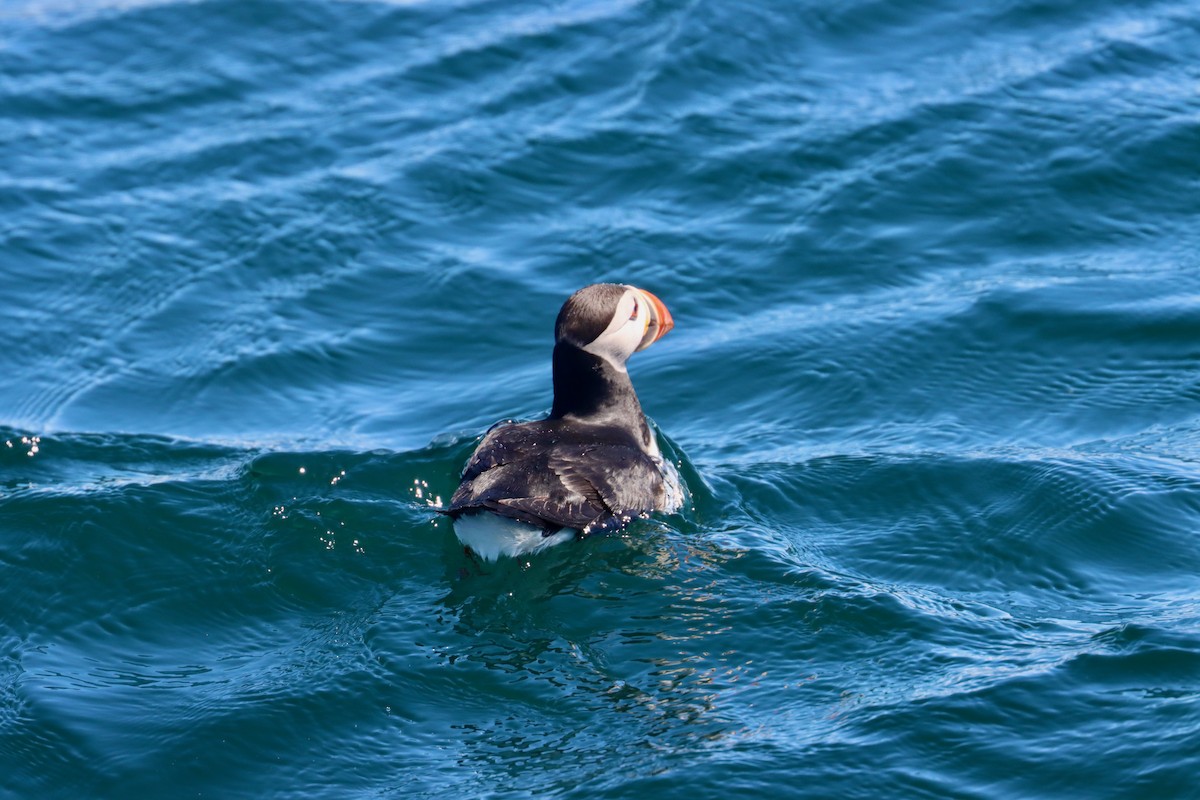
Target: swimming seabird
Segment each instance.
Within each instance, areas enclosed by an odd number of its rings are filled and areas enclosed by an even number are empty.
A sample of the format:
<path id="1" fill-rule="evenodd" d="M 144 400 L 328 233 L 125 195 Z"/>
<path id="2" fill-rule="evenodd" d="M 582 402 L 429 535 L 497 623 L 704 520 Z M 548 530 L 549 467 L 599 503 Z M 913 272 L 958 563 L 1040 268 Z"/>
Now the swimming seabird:
<path id="1" fill-rule="evenodd" d="M 536 421 L 499 423 L 486 434 L 464 468 L 460 484 L 443 513 L 453 518 L 457 537 L 480 557 L 488 560 L 534 552 L 551 545 L 624 526 L 632 520 L 666 508 L 668 502 L 660 450 L 644 414 L 626 368 L 627 358 L 662 338 L 675 324 L 665 305 L 651 292 L 625 284 L 592 284 L 577 291 L 565 302 L 556 319 L 553 358 L 553 407 L 548 417 Z"/>

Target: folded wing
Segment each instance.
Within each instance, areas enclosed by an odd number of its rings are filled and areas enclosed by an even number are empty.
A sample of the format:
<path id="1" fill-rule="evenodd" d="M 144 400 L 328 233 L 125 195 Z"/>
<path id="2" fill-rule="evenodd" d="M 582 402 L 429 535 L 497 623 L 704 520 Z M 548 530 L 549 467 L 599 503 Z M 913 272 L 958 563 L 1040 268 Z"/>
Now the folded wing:
<path id="1" fill-rule="evenodd" d="M 663 483 L 660 469 L 651 457 L 631 443 L 620 441 L 581 441 L 570 432 L 549 428 L 543 422 L 506 425 L 492 430 L 481 443 L 464 470 L 463 479 L 446 512 L 454 517 L 470 511 L 484 510 L 537 525 L 550 533 L 563 528 L 579 529 L 584 535 L 620 526 L 663 506 Z"/>

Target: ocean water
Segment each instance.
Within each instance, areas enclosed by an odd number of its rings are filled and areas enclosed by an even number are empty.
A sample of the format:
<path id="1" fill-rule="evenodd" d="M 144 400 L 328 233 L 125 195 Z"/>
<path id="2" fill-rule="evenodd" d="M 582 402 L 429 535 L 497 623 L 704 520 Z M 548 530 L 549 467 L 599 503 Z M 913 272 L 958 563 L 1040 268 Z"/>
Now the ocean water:
<path id="1" fill-rule="evenodd" d="M 1195 798 L 1200 792 L 1200 3 L 1166 0 L 678 1 L 1 0 L 0 30 L 0 798 L 128 798 Z M 630 282 L 656 292 L 674 313 L 676 329 L 629 365 L 643 404 L 689 492 L 682 510 L 528 558 L 477 563 L 437 514 L 480 434 L 498 419 L 536 417 L 548 410 L 553 317 L 571 291 L 594 281 Z"/>

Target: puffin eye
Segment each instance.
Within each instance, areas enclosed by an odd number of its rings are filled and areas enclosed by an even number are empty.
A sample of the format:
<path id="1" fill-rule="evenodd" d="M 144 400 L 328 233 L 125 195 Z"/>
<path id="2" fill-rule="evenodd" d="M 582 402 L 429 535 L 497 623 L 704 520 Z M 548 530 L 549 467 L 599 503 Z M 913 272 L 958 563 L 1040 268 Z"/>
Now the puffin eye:
<path id="1" fill-rule="evenodd" d="M 639 307 L 638 302 L 635 297 L 633 300 L 633 307 L 629 319 L 632 320 L 636 319 L 639 311 Z"/>

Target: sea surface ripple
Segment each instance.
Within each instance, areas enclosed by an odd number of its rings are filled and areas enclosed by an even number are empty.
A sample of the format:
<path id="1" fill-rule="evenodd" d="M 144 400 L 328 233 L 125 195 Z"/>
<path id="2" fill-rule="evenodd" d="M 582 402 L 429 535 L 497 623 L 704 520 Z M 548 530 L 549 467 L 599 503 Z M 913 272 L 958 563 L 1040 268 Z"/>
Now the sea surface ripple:
<path id="1" fill-rule="evenodd" d="M 1200 21 L 1200 5 L 1186 0 L 1013 0 L 984 4 L 860 0 L 755 4 L 744 0 L 0 0 L 0 586 L 0 797 L 541 798 L 1197 798 L 1200 769 Z M 524 559 L 477 563 L 438 514 L 478 438 L 494 421 L 546 413 L 553 318 L 566 295 L 591 281 L 631 282 L 656 292 L 674 313 L 676 330 L 630 363 L 639 396 L 689 492 L 681 511 Z"/>

